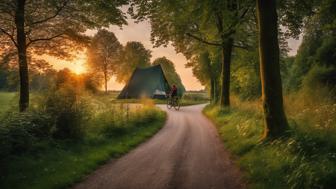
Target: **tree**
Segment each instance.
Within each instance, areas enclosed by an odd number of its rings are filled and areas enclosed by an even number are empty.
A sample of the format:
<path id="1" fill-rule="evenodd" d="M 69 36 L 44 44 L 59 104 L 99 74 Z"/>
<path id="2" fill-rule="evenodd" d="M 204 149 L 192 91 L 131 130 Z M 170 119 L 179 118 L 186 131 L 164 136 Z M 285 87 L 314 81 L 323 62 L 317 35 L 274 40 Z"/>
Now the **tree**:
<path id="1" fill-rule="evenodd" d="M 104 30 L 99 30 L 92 40 L 90 46 L 87 50 L 88 58 L 88 65 L 90 69 L 90 72 L 99 74 L 100 72 L 103 76 L 104 80 L 105 91 L 107 94 L 107 83 L 110 78 L 112 74 L 116 73 L 119 65 L 120 67 L 120 61 L 122 50 L 122 46 L 116 37 L 113 33 L 103 29 Z"/>
<path id="2" fill-rule="evenodd" d="M 221 78 L 222 86 L 220 101 L 221 107 L 230 105 L 230 72 L 231 58 L 233 47 L 245 47 L 241 42 L 235 43 L 235 35 L 240 31 L 239 28 L 246 18 L 247 13 L 249 13 L 253 4 L 249 1 L 242 1 L 238 0 L 228 1 L 209 0 L 165 1 L 166 0 L 156 1 L 134 0 L 135 11 L 130 10 L 134 17 L 140 20 L 148 18 L 150 20 L 152 28 L 152 40 L 155 44 L 155 46 L 166 45 L 170 42 L 175 46 L 177 52 L 181 52 L 189 59 L 194 55 L 198 55 L 198 51 L 194 51 L 200 44 L 219 47 L 223 50 L 221 52 L 222 56 Z"/>
<path id="3" fill-rule="evenodd" d="M 139 42 L 131 41 L 133 42 L 127 42 L 127 43 L 124 48 L 123 52 L 121 56 L 121 64 L 118 71 L 117 75 L 117 81 L 122 82 L 127 82 L 130 78 L 131 74 L 132 74 L 136 67 L 138 67 L 142 68 L 150 66 L 151 51 L 145 48 L 143 44 Z"/>
<path id="4" fill-rule="evenodd" d="M 86 39 L 81 34 L 87 30 L 102 26 L 107 26 L 110 24 L 115 24 L 119 25 L 126 24 L 125 17 L 123 13 L 117 7 L 127 3 L 127 0 L 90 0 L 85 2 L 77 0 L 47 0 L 43 1 L 39 0 L 9 0 L 0 2 L 0 38 L 6 40 L 1 40 L 0 47 L 5 49 L 11 46 L 16 50 L 18 59 L 20 82 L 20 91 L 19 110 L 23 111 L 27 109 L 29 105 L 29 91 L 28 56 L 47 54 L 63 58 L 70 58 L 75 49 L 78 49 L 78 42 L 82 42 Z"/>
<path id="5" fill-rule="evenodd" d="M 257 14 L 259 33 L 259 48 L 260 68 L 260 72 L 262 88 L 262 98 L 264 114 L 265 128 L 264 133 L 264 137 L 270 137 L 268 138 L 276 137 L 284 133 L 288 126 L 287 120 L 284 112 L 283 103 L 282 85 L 281 80 L 280 70 L 279 57 L 278 26 L 276 7 L 276 0 L 257 0 Z"/>
<path id="6" fill-rule="evenodd" d="M 186 67 L 191 67 L 192 69 L 193 74 L 201 83 L 203 85 L 210 89 L 209 94 L 210 92 L 210 99 L 212 103 L 216 103 L 218 99 L 217 97 L 218 95 L 219 82 L 218 79 L 220 75 L 221 66 L 220 59 L 220 58 L 217 52 L 212 58 L 210 54 L 208 51 L 200 53 L 198 56 L 194 56 L 186 65 Z"/>
<path id="7" fill-rule="evenodd" d="M 185 92 L 185 88 L 182 82 L 180 77 L 176 71 L 174 64 L 174 63 L 165 57 L 160 57 L 162 58 L 158 58 L 153 61 L 152 65 L 161 65 L 161 66 L 168 81 L 170 85 L 174 84 L 176 85 L 178 89 L 179 95 L 181 95 Z"/>

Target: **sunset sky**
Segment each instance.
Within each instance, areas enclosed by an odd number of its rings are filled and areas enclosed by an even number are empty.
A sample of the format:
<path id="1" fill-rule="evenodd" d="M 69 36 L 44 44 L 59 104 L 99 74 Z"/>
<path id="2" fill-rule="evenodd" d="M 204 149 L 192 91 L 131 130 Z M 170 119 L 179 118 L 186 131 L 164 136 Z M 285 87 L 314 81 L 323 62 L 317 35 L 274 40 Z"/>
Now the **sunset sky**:
<path id="1" fill-rule="evenodd" d="M 181 53 L 177 54 L 172 46 L 164 47 L 154 48 L 150 41 L 150 32 L 151 28 L 149 22 L 146 21 L 138 23 L 133 23 L 135 22 L 129 18 L 128 23 L 129 24 L 121 29 L 115 26 L 110 26 L 109 30 L 115 33 L 116 36 L 124 46 L 128 41 L 138 41 L 144 44 L 144 46 L 152 51 L 152 56 L 151 61 L 159 57 L 163 57 L 164 56 L 174 62 L 176 69 L 178 73 L 181 77 L 182 81 L 185 86 L 187 90 L 198 90 L 204 88 L 195 77 L 194 77 L 190 68 L 185 68 L 186 59 Z M 86 59 L 84 51 L 82 54 L 79 54 L 77 59 L 70 62 L 56 59 L 49 57 L 46 59 L 53 65 L 55 69 L 61 69 L 67 67 L 77 73 L 85 72 L 85 63 Z M 301 40 L 290 39 L 288 42 L 291 49 L 290 55 L 295 55 Z M 108 86 L 109 90 L 120 90 L 125 84 L 116 83 L 113 78 L 109 82 Z M 96 31 L 88 31 L 88 35 L 93 35 Z"/>

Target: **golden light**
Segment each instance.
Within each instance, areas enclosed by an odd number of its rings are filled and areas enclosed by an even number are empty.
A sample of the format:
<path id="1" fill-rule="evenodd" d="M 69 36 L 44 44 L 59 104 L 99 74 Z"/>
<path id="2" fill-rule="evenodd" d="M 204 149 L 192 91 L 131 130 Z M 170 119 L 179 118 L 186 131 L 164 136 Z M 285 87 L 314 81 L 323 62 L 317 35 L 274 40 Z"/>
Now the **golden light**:
<path id="1" fill-rule="evenodd" d="M 75 60 L 75 61 L 72 66 L 69 66 L 69 69 L 73 72 L 79 75 L 80 74 L 82 74 L 86 72 L 87 70 L 85 64 L 86 60 L 80 59 L 79 60 Z"/>
<path id="2" fill-rule="evenodd" d="M 66 68 L 70 69 L 73 72 L 78 75 L 87 72 L 86 62 L 87 60 L 86 53 L 84 52 L 79 52 L 76 57 L 75 59 L 69 61 L 56 58 L 51 56 L 46 55 L 40 56 L 47 61 L 52 65 L 54 69 L 59 70 Z"/>

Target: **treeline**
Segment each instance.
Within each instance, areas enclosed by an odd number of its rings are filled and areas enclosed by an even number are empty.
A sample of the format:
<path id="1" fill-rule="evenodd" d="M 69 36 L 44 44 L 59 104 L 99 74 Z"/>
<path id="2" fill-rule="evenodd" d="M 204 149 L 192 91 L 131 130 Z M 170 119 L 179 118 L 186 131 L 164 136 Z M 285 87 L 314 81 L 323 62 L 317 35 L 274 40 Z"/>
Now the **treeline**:
<path id="1" fill-rule="evenodd" d="M 333 80 L 335 73 L 334 40 L 335 32 L 334 15 L 335 0 L 322 1 L 266 1 L 261 0 L 251 1 L 232 0 L 228 1 L 205 0 L 169 1 L 153 1 L 137 0 L 129 10 L 137 20 L 149 19 L 152 26 L 152 40 L 156 46 L 172 43 L 177 51 L 183 53 L 189 60 L 187 66 L 192 68 L 195 76 L 209 89 L 212 103 L 218 104 L 223 108 L 230 107 L 230 91 L 244 99 L 262 98 L 265 125 L 264 134 L 265 139 L 279 136 L 287 130 L 288 125 L 283 106 L 283 88 L 287 91 L 299 90 L 306 83 L 314 83 L 305 78 L 311 77 L 312 81 L 320 80 L 323 86 L 335 87 Z M 288 56 L 288 48 L 287 39 L 291 37 L 298 38 L 304 31 L 304 40 L 296 58 Z"/>
<path id="2" fill-rule="evenodd" d="M 118 40 L 114 33 L 104 29 L 100 29 L 97 33 L 92 39 L 90 44 L 87 50 L 88 62 L 89 73 L 94 73 L 98 81 L 102 81 L 106 93 L 108 88 L 107 84 L 113 75 L 118 82 L 124 83 L 128 82 L 133 72 L 137 67 L 141 68 L 145 68 L 154 65 L 161 65 L 163 70 L 170 85 L 176 84 L 179 89 L 179 91 L 184 92 L 185 90 L 180 77 L 177 73 L 173 62 L 165 57 L 157 58 L 151 64 L 150 60 L 152 56 L 150 50 L 146 49 L 142 43 L 134 41 L 129 42 L 128 41 L 124 47 Z"/>

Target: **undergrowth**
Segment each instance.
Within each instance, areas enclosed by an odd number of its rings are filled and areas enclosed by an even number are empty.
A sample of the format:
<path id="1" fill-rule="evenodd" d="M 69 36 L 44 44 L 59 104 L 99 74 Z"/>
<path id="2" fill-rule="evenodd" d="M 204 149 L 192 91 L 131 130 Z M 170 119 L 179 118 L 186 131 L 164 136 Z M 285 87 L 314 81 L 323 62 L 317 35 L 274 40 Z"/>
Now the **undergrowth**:
<path id="1" fill-rule="evenodd" d="M 263 117 L 261 111 L 260 102 L 256 101 L 250 102 L 242 102 L 235 98 L 233 100 L 233 106 L 229 109 L 221 109 L 217 106 L 207 106 L 203 112 L 218 125 L 218 131 L 226 146 L 237 158 L 238 163 L 246 174 L 246 178 L 249 183 L 250 188 L 282 188 L 292 188 L 296 189 L 309 188 L 334 188 L 336 185 L 336 126 L 335 122 L 336 118 L 336 105 L 330 101 L 323 100 L 323 102 L 316 99 L 310 101 L 304 101 L 305 97 L 295 98 L 290 96 L 286 98 L 286 109 L 290 125 L 289 136 L 266 142 L 260 140 L 263 132 Z"/>

